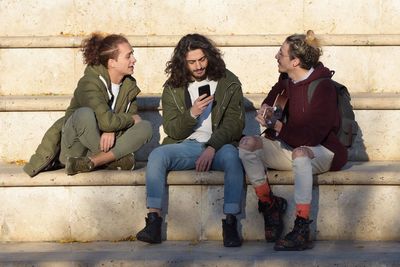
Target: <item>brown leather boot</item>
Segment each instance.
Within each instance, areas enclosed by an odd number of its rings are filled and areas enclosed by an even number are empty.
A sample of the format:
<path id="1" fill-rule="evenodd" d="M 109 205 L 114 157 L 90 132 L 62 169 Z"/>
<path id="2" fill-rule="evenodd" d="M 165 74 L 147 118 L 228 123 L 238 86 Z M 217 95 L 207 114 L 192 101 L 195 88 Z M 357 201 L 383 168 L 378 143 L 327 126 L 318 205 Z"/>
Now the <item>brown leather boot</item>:
<path id="1" fill-rule="evenodd" d="M 282 233 L 283 229 L 283 220 L 282 218 L 287 208 L 287 202 L 284 198 L 275 196 L 271 192 L 271 203 L 264 202 L 258 201 L 258 208 L 259 212 L 263 214 L 264 218 L 265 232 L 265 238 L 267 242 L 274 242 L 279 239 Z"/>
<path id="2" fill-rule="evenodd" d="M 312 248 L 312 242 L 310 239 L 310 231 L 309 226 L 313 221 L 297 216 L 295 221 L 293 230 L 286 235 L 285 238 L 277 241 L 274 247 L 275 250 L 280 251 L 298 251 Z"/>
<path id="3" fill-rule="evenodd" d="M 78 173 L 87 172 L 94 170 L 94 165 L 90 158 L 86 157 L 68 157 L 67 160 L 65 168 L 65 172 L 69 175 L 74 175 Z"/>

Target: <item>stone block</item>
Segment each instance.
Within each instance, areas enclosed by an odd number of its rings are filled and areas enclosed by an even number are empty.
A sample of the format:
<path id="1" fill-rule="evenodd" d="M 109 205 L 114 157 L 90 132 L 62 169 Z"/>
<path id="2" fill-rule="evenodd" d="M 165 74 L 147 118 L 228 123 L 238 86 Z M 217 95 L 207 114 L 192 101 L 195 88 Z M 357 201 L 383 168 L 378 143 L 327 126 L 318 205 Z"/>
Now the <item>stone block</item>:
<path id="1" fill-rule="evenodd" d="M 1 161 L 28 160 L 42 140 L 44 134 L 47 130 L 56 120 L 64 115 L 64 112 L 29 112 L 25 113 L 13 112 L 0 112 L 0 129 L 7 129 L 7 131 L 2 131 L 1 138 L 6 141 L 0 143 L 0 157 Z"/>
<path id="2" fill-rule="evenodd" d="M 56 2 L 49 0 L 34 0 L 26 2 L 8 0 L 0 2 L 0 10 L 2 10 L 0 18 L 0 24 L 5 26 L 1 27 L 0 31 L 0 35 L 11 36 L 30 36 L 35 35 L 40 36 L 59 35 L 61 32 L 69 34 L 74 32 L 76 25 L 75 16 L 78 13 L 74 6 L 74 2 L 69 0 L 61 0 Z M 18 64 L 21 66 L 24 64 Z"/>
<path id="3" fill-rule="evenodd" d="M 54 187 L 50 189 L 45 187 L 22 187 L 6 188 L 2 187 L 0 190 L 0 210 L 1 228 L 0 241 L 7 241 L 64 241 L 71 240 L 71 225 L 70 216 L 71 212 L 70 197 L 70 189 L 63 187 Z"/>
<path id="4" fill-rule="evenodd" d="M 327 68 L 335 71 L 333 79 L 345 85 L 348 89 L 350 93 L 361 92 L 367 92 L 371 90 L 369 86 L 370 70 L 375 68 L 373 64 L 371 66 L 369 59 L 372 51 L 366 47 L 348 46 L 350 47 L 323 47 L 323 53 L 321 60 Z M 389 91 L 394 89 L 392 85 L 389 90 Z M 382 47 L 380 47 L 381 51 L 386 49 Z M 352 61 L 352 65 L 348 63 Z M 354 67 L 356 66 L 364 66 L 362 67 Z M 376 64 L 382 61 L 377 61 Z"/>
<path id="5" fill-rule="evenodd" d="M 399 6 L 396 0 L 381 1 L 375 1 L 365 5 L 361 2 L 343 0 L 332 2 L 327 0 L 321 1 L 268 1 L 256 0 L 249 2 L 223 0 L 216 2 L 209 1 L 205 2 L 177 0 L 172 2 L 158 1 L 138 1 L 130 2 L 112 1 L 105 5 L 87 0 L 77 2 L 65 0 L 55 3 L 51 1 L 32 1 L 25 3 L 11 0 L 1 1 L 0 10 L 9 10 L 0 17 L 0 23 L 8 26 L 0 28 L 0 35 L 9 36 L 24 36 L 85 35 L 95 31 L 122 33 L 129 35 L 181 35 L 193 32 L 220 35 L 243 34 L 264 34 L 299 33 L 310 28 L 328 34 L 366 33 L 387 34 L 399 33 L 398 23 Z M 119 13 L 118 17 L 109 15 Z M 202 10 L 202 12 L 193 12 L 193 10 Z M 15 21 L 11 25 L 8 21 Z"/>
<path id="6" fill-rule="evenodd" d="M 73 49 L 37 49 L 33 50 L 29 49 L 0 49 L 0 56 L 2 63 L 0 67 L 0 81 L 1 79 L 0 95 L 35 95 L 58 94 L 72 94 L 76 86 L 75 76 L 75 57 Z M 14 67 L 18 62 L 18 68 Z"/>
<path id="7" fill-rule="evenodd" d="M 361 2 L 341 0 L 333 2 L 326 0 L 321 1 L 305 1 L 304 4 L 303 15 L 304 13 L 303 21 L 305 29 L 312 29 L 316 32 L 335 34 L 364 34 L 381 33 L 380 29 L 382 25 L 381 18 L 382 14 L 378 11 L 381 7 L 381 2 L 377 1 L 371 2 L 367 5 Z"/>
<path id="8" fill-rule="evenodd" d="M 320 186 L 319 195 L 318 219 L 316 220 L 317 234 L 319 240 L 339 239 L 354 240 L 392 240 L 393 236 L 399 235 L 399 207 L 395 204 L 400 196 L 400 189 L 396 186 L 344 186 L 339 185 L 335 186 Z"/>
<path id="9" fill-rule="evenodd" d="M 0 86 L 0 95 L 71 95 L 75 89 L 78 81 L 83 75 L 85 67 L 82 60 L 82 56 L 78 49 L 65 48 L 53 49 L 35 49 L 33 54 L 31 49 L 0 49 L 0 55 L 2 62 L 0 69 L 0 78 L 2 82 Z M 320 60 L 329 68 L 336 71 L 334 79 L 346 85 L 351 93 L 362 92 L 381 93 L 395 93 L 400 90 L 395 86 L 396 68 L 395 64 L 388 64 L 386 62 L 400 60 L 400 48 L 387 46 L 369 47 L 355 47 L 347 46 L 336 47 L 324 47 L 324 53 Z M 261 93 L 266 95 L 279 77 L 275 55 L 280 47 L 220 47 L 228 68 L 238 76 L 242 84 L 243 92 L 247 94 Z M 143 94 L 161 94 L 166 78 L 165 71 L 165 64 L 171 57 L 173 47 L 134 48 L 137 60 L 134 76 Z M 22 64 L 20 68 L 13 67 L 17 61 L 27 61 L 31 64 Z M 22 73 L 29 74 L 20 79 Z"/>
<path id="10" fill-rule="evenodd" d="M 381 15 L 381 23 L 380 27 L 381 33 L 385 32 L 386 33 L 391 33 L 395 34 L 399 32 L 400 18 L 400 2 L 396 0 L 386 0 L 381 3 Z"/>
<path id="11" fill-rule="evenodd" d="M 134 55 L 137 60 L 135 65 L 134 76 L 140 89 L 142 94 L 161 94 L 163 86 L 166 80 L 165 69 L 166 63 L 170 58 L 174 48 L 164 48 L 160 47 L 154 48 L 136 48 L 134 42 L 131 44 L 134 48 Z"/>
<path id="12" fill-rule="evenodd" d="M 370 55 L 368 64 L 366 65 L 369 70 L 369 83 L 368 87 L 371 92 L 382 92 L 386 91 L 391 90 L 397 86 L 395 82 L 392 78 L 396 76 L 398 72 L 398 69 L 395 64 L 388 63 L 400 59 L 400 49 L 396 49 L 399 47 L 390 46 L 386 47 L 370 47 Z"/>
<path id="13" fill-rule="evenodd" d="M 165 217 L 165 223 L 163 226 L 163 237 L 167 239 L 180 240 L 190 240 L 195 241 L 200 239 L 202 228 L 202 220 L 206 214 L 203 211 L 204 204 L 202 200 L 202 195 L 204 190 L 204 186 L 195 186 L 187 185 L 183 186 L 178 185 L 174 186 L 168 186 L 168 191 L 164 203 L 165 207 L 163 210 L 167 213 Z M 174 179 L 170 175 L 167 179 Z"/>
<path id="14" fill-rule="evenodd" d="M 1 241 L 89 241 L 102 240 L 117 241 L 136 234 L 143 227 L 146 214 L 144 168 L 133 172 L 123 171 L 99 171 L 77 175 L 73 177 L 66 176 L 62 170 L 43 173 L 32 179 L 22 172 L 21 168 L 10 165 L 0 167 L 1 197 L 0 201 Z M 311 224 L 312 236 L 318 240 L 397 240 L 400 235 L 397 226 L 399 222 L 398 211 L 395 204 L 400 195 L 398 179 L 399 165 L 395 163 L 369 162 L 360 164 L 355 164 L 340 172 L 330 172 L 317 176 L 314 182 L 311 218 L 315 221 Z M 163 209 L 164 218 L 163 235 L 167 240 L 189 240 L 195 243 L 199 240 L 222 240 L 223 197 L 223 175 L 220 171 L 199 174 L 193 171 L 169 172 L 168 182 Z M 242 212 L 239 216 L 239 228 L 245 240 L 264 240 L 264 225 L 262 215 L 258 213 L 256 196 L 252 187 L 247 185 L 243 199 Z M 291 172 L 278 172 L 270 171 L 269 176 L 274 194 L 287 198 L 288 208 L 284 217 L 284 234 L 292 230 L 295 217 L 295 207 L 293 197 L 293 178 Z"/>
<path id="15" fill-rule="evenodd" d="M 349 151 L 349 159 L 353 161 L 378 160 L 400 160 L 399 148 L 400 144 L 394 130 L 391 122 L 399 120 L 400 114 L 395 110 L 356 110 L 356 119 L 360 126 L 360 130 L 353 146 Z M 63 112 L 2 112 L 0 115 L 0 128 L 9 130 L 0 132 L 0 139 L 9 141 L 0 143 L 0 161 L 7 162 L 21 160 L 28 160 L 39 144 L 45 132 L 59 117 L 63 116 Z M 162 119 L 160 111 L 143 111 L 141 114 L 143 118 L 152 122 L 153 128 L 153 137 L 149 143 L 144 145 L 136 154 L 137 160 L 146 160 L 150 152 L 161 143 L 165 136 L 162 126 Z M 246 118 L 246 127 L 243 134 L 250 135 L 255 135 L 259 134 L 264 130 L 254 121 L 255 111 L 248 111 Z"/>
<path id="16" fill-rule="evenodd" d="M 126 238 L 133 234 L 134 231 L 144 224 L 145 208 L 142 204 L 145 198 L 145 192 L 142 186 L 133 187 L 129 186 L 115 186 L 109 187 L 87 186 L 85 187 L 75 187 L 71 190 L 70 199 L 71 213 L 70 217 L 71 239 L 80 241 L 107 240 L 118 241 Z"/>
<path id="17" fill-rule="evenodd" d="M 400 119 L 400 114 L 395 110 L 379 111 L 381 110 L 356 110 L 356 119 L 360 126 L 360 130 L 356 140 L 356 145 L 350 152 L 350 156 L 356 158 L 366 157 L 365 160 L 375 160 L 396 159 L 400 156 L 398 152 L 400 146 L 400 142 L 397 136 L 397 132 L 393 127 L 393 122 Z"/>

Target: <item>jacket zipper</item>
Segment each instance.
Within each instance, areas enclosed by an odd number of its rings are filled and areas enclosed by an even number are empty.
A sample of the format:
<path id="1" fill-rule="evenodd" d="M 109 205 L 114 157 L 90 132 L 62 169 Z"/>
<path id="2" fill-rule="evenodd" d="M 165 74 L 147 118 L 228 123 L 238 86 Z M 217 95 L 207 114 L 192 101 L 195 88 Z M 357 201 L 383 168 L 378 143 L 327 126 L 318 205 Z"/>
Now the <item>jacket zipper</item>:
<path id="1" fill-rule="evenodd" d="M 236 82 L 232 82 L 227 88 L 226 92 L 225 92 L 223 97 L 222 102 L 216 114 L 216 116 L 217 118 L 219 114 L 221 110 L 221 109 L 223 106 L 226 96 L 226 94 L 229 92 L 227 92 L 232 85 L 237 84 Z"/>

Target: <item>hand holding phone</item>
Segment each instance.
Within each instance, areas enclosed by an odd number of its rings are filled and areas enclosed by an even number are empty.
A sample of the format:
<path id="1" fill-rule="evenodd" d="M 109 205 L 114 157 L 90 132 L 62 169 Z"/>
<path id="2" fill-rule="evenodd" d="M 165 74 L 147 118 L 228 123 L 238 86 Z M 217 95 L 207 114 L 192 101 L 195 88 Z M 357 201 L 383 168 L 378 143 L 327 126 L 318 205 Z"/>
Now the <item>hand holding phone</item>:
<path id="1" fill-rule="evenodd" d="M 208 84 L 206 85 L 200 86 L 198 89 L 199 96 L 201 96 L 205 94 L 206 94 L 206 97 L 210 96 L 210 85 Z"/>
<path id="2" fill-rule="evenodd" d="M 200 86 L 198 89 L 199 96 L 194 102 L 192 106 L 190 111 L 192 116 L 197 117 L 202 114 L 207 107 L 213 100 L 213 96 L 211 96 L 210 89 L 210 85 L 206 84 L 208 85 Z"/>

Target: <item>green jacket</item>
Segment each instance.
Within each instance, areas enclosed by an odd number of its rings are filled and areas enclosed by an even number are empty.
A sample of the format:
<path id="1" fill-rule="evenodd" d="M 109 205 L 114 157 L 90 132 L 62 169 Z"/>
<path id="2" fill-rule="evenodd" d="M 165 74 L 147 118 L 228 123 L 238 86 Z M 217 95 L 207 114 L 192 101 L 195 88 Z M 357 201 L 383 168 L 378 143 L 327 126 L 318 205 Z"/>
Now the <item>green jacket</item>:
<path id="1" fill-rule="evenodd" d="M 137 106 L 136 97 L 140 91 L 136 84 L 136 80 L 131 76 L 127 76 L 123 79 L 117 99 L 114 112 L 110 109 L 111 101 L 110 101 L 112 94 L 110 93 L 111 85 L 111 81 L 107 69 L 100 64 L 95 66 L 87 66 L 85 70 L 84 75 L 79 81 L 69 106 L 67 109 L 64 117 L 57 120 L 45 134 L 34 155 L 32 155 L 29 161 L 23 168 L 26 173 L 32 177 L 36 175 L 41 171 L 51 166 L 58 157 L 60 149 L 61 135 L 62 127 L 66 121 L 76 109 L 83 107 L 90 107 L 95 113 L 100 131 L 105 132 L 117 132 L 117 137 L 123 130 L 127 129 L 133 125 L 132 115 L 137 114 L 138 109 Z"/>
<path id="2" fill-rule="evenodd" d="M 79 81 L 73 97 L 65 115 L 66 120 L 70 117 L 75 110 L 82 107 L 90 107 L 95 113 L 100 131 L 105 132 L 116 132 L 124 130 L 132 126 L 134 123 L 132 119 L 132 115 L 137 114 L 137 109 L 136 97 L 141 90 L 137 87 L 135 79 L 131 76 L 126 76 L 122 82 L 115 107 L 115 113 L 111 110 L 110 106 L 111 92 L 111 82 L 106 68 L 100 64 L 95 66 L 88 66 L 85 70 L 84 75 Z"/>
<path id="3" fill-rule="evenodd" d="M 245 123 L 245 114 L 242 89 L 239 79 L 231 72 L 227 69 L 225 77 L 221 78 L 218 82 L 214 97 L 214 101 L 211 116 L 213 132 L 210 139 L 206 143 L 207 146 L 211 146 L 217 150 L 221 148 L 224 144 L 236 144 L 240 140 Z M 190 115 L 190 107 L 186 106 L 185 95 L 187 88 L 183 87 L 177 88 L 173 88 L 166 86 L 163 91 L 162 98 L 163 120 L 163 128 L 167 135 L 162 144 L 167 144 L 176 143 L 182 141 L 191 135 L 194 131 L 194 127 L 196 126 L 197 120 Z"/>

